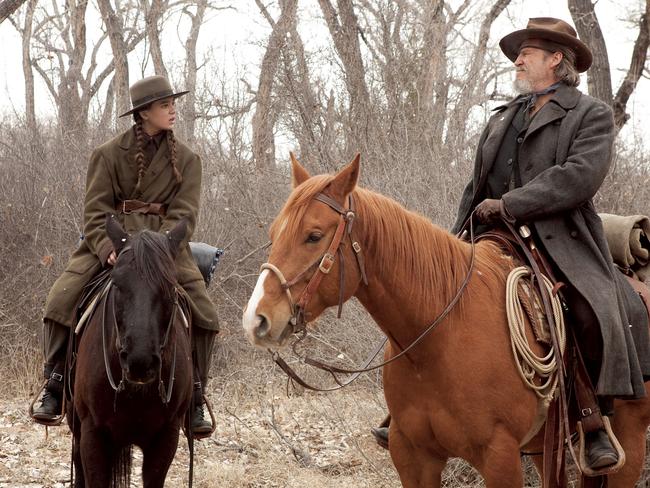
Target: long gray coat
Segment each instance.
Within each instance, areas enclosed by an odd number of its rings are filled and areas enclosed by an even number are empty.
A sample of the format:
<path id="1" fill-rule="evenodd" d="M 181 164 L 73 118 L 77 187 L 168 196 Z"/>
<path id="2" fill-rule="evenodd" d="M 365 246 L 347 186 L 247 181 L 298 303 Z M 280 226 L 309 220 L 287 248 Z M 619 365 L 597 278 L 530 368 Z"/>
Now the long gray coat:
<path id="1" fill-rule="evenodd" d="M 598 394 L 626 397 L 645 397 L 642 373 L 650 374 L 648 324 L 641 300 L 614 268 L 601 223 L 591 200 L 602 184 L 610 166 L 613 142 L 615 134 L 611 109 L 606 104 L 565 85 L 561 86 L 533 118 L 519 149 L 519 164 L 522 186 L 505 193 L 502 198 L 507 209 L 517 222 L 530 224 L 547 252 L 569 281 L 588 302 L 598 318 L 603 344 L 602 366 L 597 387 Z M 488 173 L 495 160 L 499 146 L 519 105 L 512 102 L 496 109 L 480 139 L 476 156 L 473 177 L 463 193 L 456 222 L 451 232 L 458 232 L 476 205 L 485 198 L 485 185 Z"/>

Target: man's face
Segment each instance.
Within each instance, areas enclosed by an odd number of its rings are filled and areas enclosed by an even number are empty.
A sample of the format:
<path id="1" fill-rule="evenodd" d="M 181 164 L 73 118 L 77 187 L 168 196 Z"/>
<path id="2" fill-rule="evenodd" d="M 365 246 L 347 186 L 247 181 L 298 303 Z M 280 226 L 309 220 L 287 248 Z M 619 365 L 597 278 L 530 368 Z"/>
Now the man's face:
<path id="1" fill-rule="evenodd" d="M 514 84 L 516 90 L 521 93 L 528 93 L 541 90 L 549 86 L 555 82 L 555 77 L 554 70 L 561 60 L 561 53 L 550 53 L 542 49 L 531 47 L 524 47 L 520 51 L 518 56 L 514 63 L 516 68 L 516 76 Z"/>

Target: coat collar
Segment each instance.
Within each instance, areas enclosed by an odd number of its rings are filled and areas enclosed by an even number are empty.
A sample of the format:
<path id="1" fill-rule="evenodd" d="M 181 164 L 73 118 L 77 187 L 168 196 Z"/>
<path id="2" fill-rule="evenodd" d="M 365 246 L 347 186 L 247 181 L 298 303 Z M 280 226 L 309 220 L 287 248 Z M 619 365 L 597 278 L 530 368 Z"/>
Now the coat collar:
<path id="1" fill-rule="evenodd" d="M 582 94 L 577 88 L 568 86 L 568 85 L 562 83 L 552 95 L 549 101 L 555 103 L 564 109 L 567 110 L 575 108 Z M 524 95 L 519 95 L 512 100 L 505 104 L 500 105 L 494 108 L 493 111 L 498 112 L 502 111 L 514 105 L 518 105 L 521 101 Z"/>
<path id="2" fill-rule="evenodd" d="M 120 148 L 124 150 L 128 150 L 134 148 L 136 144 L 136 138 L 135 133 L 133 125 L 132 127 L 128 129 L 119 136 L 119 140 L 118 144 Z"/>

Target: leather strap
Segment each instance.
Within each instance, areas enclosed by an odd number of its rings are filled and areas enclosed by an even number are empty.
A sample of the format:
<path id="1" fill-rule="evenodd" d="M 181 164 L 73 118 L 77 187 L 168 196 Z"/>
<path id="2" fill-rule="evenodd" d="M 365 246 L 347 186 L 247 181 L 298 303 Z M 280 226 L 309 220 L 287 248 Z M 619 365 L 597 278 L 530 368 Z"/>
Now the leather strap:
<path id="1" fill-rule="evenodd" d="M 134 213 L 147 214 L 156 214 L 164 217 L 166 214 L 167 205 L 162 203 L 150 203 L 132 199 L 118 202 L 116 209 L 118 212 L 126 215 Z"/>

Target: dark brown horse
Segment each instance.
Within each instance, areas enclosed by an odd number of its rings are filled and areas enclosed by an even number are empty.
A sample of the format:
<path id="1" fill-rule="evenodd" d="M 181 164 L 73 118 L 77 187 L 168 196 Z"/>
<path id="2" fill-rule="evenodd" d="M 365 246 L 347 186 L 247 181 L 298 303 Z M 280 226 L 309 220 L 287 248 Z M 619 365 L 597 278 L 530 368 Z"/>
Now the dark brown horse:
<path id="1" fill-rule="evenodd" d="M 359 157 L 337 174 L 311 177 L 292 157 L 294 190 L 271 228 L 272 249 L 242 318 L 248 339 L 258 347 L 276 349 L 285 344 L 304 318 L 310 322 L 326 309 L 354 296 L 363 304 L 389 340 L 385 358 L 392 358 L 413 342 L 452 301 L 468 275 L 472 247 L 384 196 L 357 187 Z M 536 420 L 537 398 L 518 376 L 511 349 L 505 307 L 505 280 L 514 262 L 491 242 L 476 243 L 473 273 L 460 299 L 440 325 L 404 356 L 383 368 L 384 395 L 391 415 L 389 452 L 405 488 L 440 487 L 442 470 L 450 457 L 463 457 L 481 473 L 488 488 L 520 487 L 524 484 L 519 451 L 537 451 L 541 446 L 540 435 L 525 446 L 520 446 Z M 609 487 L 633 487 L 640 474 L 645 450 L 645 432 L 650 420 L 650 401 L 618 402 L 613 425 L 628 457 L 624 469 L 609 478 Z M 351 220 L 348 210 L 351 200 L 356 205 L 350 240 L 343 221 Z M 322 281 L 313 286 L 307 285 L 322 268 Z M 356 257 L 360 248 L 366 265 Z M 341 261 L 345 262 L 345 272 L 340 275 Z M 368 284 L 362 280 L 364 267 Z M 331 245 L 339 238 L 342 245 Z"/>
<path id="2" fill-rule="evenodd" d="M 181 315 L 174 260 L 186 231 L 186 222 L 182 221 L 166 235 L 145 230 L 132 236 L 126 234 L 113 218 L 107 217 L 107 233 L 119 257 L 110 276 L 112 283 L 86 326 L 79 344 L 74 385 L 74 400 L 68 411 L 68 421 L 74 436 L 73 453 L 77 488 L 129 487 L 132 445 L 140 447 L 143 453 L 142 475 L 145 488 L 163 488 L 167 472 L 175 454 L 181 426 L 189 405 L 192 388 L 189 338 Z"/>

